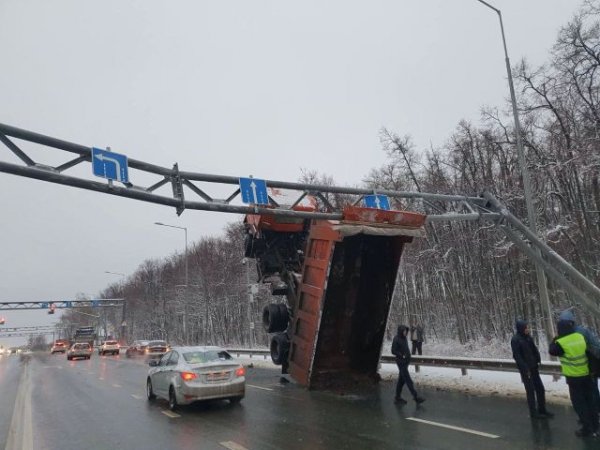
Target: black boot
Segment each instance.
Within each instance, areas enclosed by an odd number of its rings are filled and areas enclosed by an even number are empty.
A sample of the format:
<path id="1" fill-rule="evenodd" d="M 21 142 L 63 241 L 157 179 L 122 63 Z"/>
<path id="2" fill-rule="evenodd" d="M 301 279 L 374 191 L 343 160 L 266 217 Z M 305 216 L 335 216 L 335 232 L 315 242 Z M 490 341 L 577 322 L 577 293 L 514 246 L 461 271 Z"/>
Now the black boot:
<path id="1" fill-rule="evenodd" d="M 418 397 L 414 397 L 416 398 L 414 399 L 417 404 L 421 404 L 421 403 L 425 402 L 425 399 L 421 397 L 417 396 Z"/>

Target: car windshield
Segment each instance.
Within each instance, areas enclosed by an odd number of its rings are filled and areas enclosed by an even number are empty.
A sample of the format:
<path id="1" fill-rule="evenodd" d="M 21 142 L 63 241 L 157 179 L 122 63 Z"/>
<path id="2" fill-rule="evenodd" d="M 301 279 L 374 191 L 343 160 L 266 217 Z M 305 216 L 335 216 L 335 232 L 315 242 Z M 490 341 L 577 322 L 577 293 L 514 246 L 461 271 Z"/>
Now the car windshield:
<path id="1" fill-rule="evenodd" d="M 117 341 L 106 341 L 105 344 L 108 345 L 116 345 L 117 343 Z"/>
<path id="2" fill-rule="evenodd" d="M 165 341 L 152 341 L 147 344 L 149 346 L 154 346 L 152 347 L 159 346 L 166 347 L 167 345 Z"/>
<path id="3" fill-rule="evenodd" d="M 85 349 L 89 348 L 89 344 L 76 344 L 74 347 L 74 349 Z"/>
<path id="4" fill-rule="evenodd" d="M 223 361 L 232 359 L 231 355 L 225 351 L 211 350 L 207 351 L 201 351 L 187 352 L 182 354 L 186 362 L 190 364 L 195 364 L 213 362 Z"/>

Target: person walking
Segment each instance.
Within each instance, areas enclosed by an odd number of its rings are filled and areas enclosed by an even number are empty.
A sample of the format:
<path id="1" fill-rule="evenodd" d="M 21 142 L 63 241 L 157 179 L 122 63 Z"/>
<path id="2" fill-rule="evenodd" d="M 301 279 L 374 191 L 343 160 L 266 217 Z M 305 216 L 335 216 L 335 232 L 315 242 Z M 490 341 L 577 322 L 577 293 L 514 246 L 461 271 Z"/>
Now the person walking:
<path id="1" fill-rule="evenodd" d="M 419 355 L 422 355 L 422 346 L 424 339 L 424 331 L 423 326 L 419 323 L 414 320 L 410 329 L 410 337 L 412 344 L 412 355 L 414 355 L 418 352 Z"/>
<path id="2" fill-rule="evenodd" d="M 588 358 L 588 365 L 593 384 L 593 392 L 596 406 L 596 410 L 600 413 L 600 391 L 598 385 L 598 379 L 600 375 L 600 340 L 596 334 L 590 329 L 577 324 L 572 308 L 570 308 L 561 312 L 559 316 L 559 320 L 565 320 L 570 322 L 574 326 L 574 331 L 583 335 L 586 342 L 586 351 Z"/>
<path id="3" fill-rule="evenodd" d="M 400 325 L 397 330 L 397 333 L 392 342 L 392 353 L 395 357 L 397 366 L 399 370 L 399 374 L 394 401 L 396 403 L 404 404 L 408 403 L 401 396 L 404 385 L 406 384 L 413 397 L 414 401 L 418 404 L 422 403 L 426 400 L 419 396 L 415 388 L 409 373 L 408 368 L 411 358 L 411 354 L 408 346 L 407 335 L 409 330 L 408 326 Z"/>
<path id="4" fill-rule="evenodd" d="M 545 395 L 545 389 L 539 373 L 539 365 L 541 361 L 540 353 L 531 336 L 528 322 L 524 320 L 516 320 L 516 333 L 511 340 L 511 347 L 514 359 L 520 372 L 521 378 L 525 388 L 530 417 L 534 419 L 543 418 L 550 418 L 554 415 L 546 410 Z"/>
<path id="5" fill-rule="evenodd" d="M 559 357 L 561 365 L 561 370 L 566 379 L 573 408 L 579 417 L 582 427 L 574 433 L 580 437 L 597 437 L 599 428 L 599 417 L 595 402 L 593 384 L 590 374 L 586 352 L 587 346 L 584 336 L 575 330 L 573 322 L 566 320 L 559 320 L 557 325 L 558 335 L 549 346 L 550 355 Z"/>

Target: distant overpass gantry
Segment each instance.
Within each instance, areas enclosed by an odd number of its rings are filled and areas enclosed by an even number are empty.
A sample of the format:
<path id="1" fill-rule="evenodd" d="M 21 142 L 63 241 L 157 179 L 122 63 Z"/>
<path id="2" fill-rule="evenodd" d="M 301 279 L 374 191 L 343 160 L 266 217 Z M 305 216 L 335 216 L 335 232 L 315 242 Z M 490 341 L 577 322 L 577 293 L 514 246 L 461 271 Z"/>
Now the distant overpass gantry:
<path id="1" fill-rule="evenodd" d="M 117 298 L 113 299 L 101 299 L 79 300 L 64 300 L 54 301 L 50 300 L 25 302 L 21 301 L 16 301 L 0 302 L 0 310 L 49 310 L 53 304 L 54 309 L 65 309 L 82 308 L 86 307 L 91 308 L 118 307 L 123 307 L 125 300 L 122 298 Z"/>

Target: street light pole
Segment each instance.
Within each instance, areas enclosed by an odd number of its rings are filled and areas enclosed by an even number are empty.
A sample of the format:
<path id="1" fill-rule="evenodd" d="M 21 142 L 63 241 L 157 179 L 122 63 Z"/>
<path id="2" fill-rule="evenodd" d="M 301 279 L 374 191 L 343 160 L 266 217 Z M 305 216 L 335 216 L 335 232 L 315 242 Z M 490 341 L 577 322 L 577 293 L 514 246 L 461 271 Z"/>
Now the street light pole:
<path id="1" fill-rule="evenodd" d="M 185 293 L 187 294 L 189 283 L 189 276 L 188 253 L 188 237 L 187 228 L 178 226 L 170 225 L 159 222 L 153 223 L 156 225 L 162 226 L 184 230 L 185 238 L 185 252 L 184 256 L 185 268 Z M 187 300 L 187 295 L 184 299 L 184 311 L 183 326 L 184 340 L 186 344 L 189 344 L 189 338 L 187 332 L 187 321 L 188 317 Z"/>
<path id="2" fill-rule="evenodd" d="M 508 79 L 511 98 L 516 139 L 518 158 L 522 177 L 527 211 L 530 230 L 537 235 L 536 218 L 532 195 L 531 182 L 523 148 L 521 129 L 514 87 L 510 62 L 508 54 L 506 41 L 501 11 L 490 4 L 483 0 L 476 0 L 497 13 L 499 20 L 505 57 L 505 61 Z M 545 333 L 549 343 L 554 335 L 554 325 L 552 319 L 550 302 L 547 287 L 547 282 L 545 274 L 541 266 L 536 263 L 536 275 L 541 304 L 545 316 Z M 540 250 L 534 247 L 534 251 L 541 257 Z"/>
<path id="3" fill-rule="evenodd" d="M 122 313 L 121 332 L 120 337 L 121 335 L 121 340 L 123 345 L 127 344 L 126 327 L 126 303 L 127 303 L 125 298 L 123 298 Z M 117 275 L 122 277 L 122 281 L 123 283 L 126 277 L 124 273 L 108 271 L 105 271 L 106 275 L 107 274 Z"/>
<path id="4" fill-rule="evenodd" d="M 254 295 L 250 281 L 250 264 L 249 259 L 245 258 L 241 261 L 246 267 L 246 288 L 248 292 L 247 318 L 249 325 L 249 339 L 250 349 L 254 348 L 254 323 L 252 320 L 252 308 L 254 300 Z"/>

